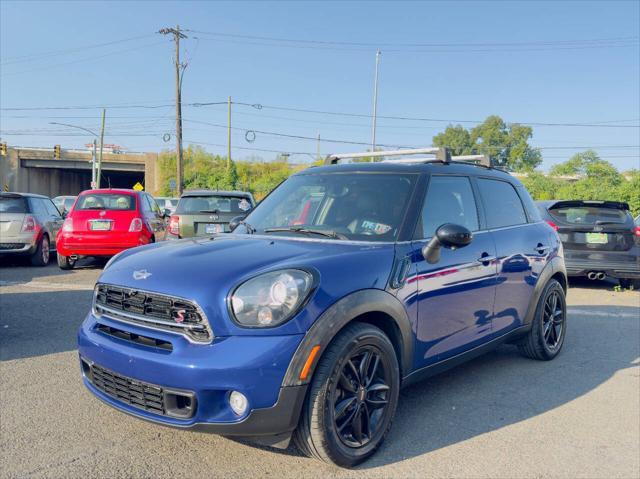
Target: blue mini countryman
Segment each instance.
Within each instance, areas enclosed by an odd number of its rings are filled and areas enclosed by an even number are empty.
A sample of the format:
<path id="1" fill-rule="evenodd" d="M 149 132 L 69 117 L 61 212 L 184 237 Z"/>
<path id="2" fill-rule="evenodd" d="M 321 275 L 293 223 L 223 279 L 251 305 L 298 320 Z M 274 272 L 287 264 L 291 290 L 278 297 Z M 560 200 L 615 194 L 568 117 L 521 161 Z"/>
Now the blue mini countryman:
<path id="1" fill-rule="evenodd" d="M 398 404 L 401 387 L 475 357 L 503 343 L 514 343 L 527 358 L 552 360 L 562 348 L 566 330 L 566 276 L 559 236 L 540 216 L 525 187 L 508 173 L 488 166 L 453 160 L 446 149 L 402 150 L 402 154 L 435 154 L 433 159 L 388 159 L 378 162 L 345 162 L 357 154 L 330 156 L 324 166 L 309 168 L 288 178 L 244 218 L 235 218 L 233 233 L 154 244 L 121 252 L 108 263 L 96 284 L 92 310 L 82 325 L 78 337 L 81 370 L 86 387 L 102 401 L 125 413 L 160 424 L 246 438 L 277 447 L 288 447 L 291 437 L 305 454 L 345 467 L 355 466 L 375 453 L 389 431 Z"/>

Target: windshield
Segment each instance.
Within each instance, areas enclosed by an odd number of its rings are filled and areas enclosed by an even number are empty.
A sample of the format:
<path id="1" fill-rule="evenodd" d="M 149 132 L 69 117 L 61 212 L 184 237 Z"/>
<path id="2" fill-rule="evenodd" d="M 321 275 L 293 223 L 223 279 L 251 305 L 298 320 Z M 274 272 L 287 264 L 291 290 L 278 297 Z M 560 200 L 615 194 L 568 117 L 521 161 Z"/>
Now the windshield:
<path id="1" fill-rule="evenodd" d="M 77 203 L 75 210 L 92 210 L 96 209 L 103 210 L 111 210 L 128 211 L 135 210 L 136 206 L 135 197 L 127 194 L 111 194 L 91 193 L 80 196 Z"/>
<path id="2" fill-rule="evenodd" d="M 562 222 L 579 225 L 594 225 L 598 223 L 617 223 L 624 224 L 628 218 L 628 213 L 624 210 L 605 207 L 590 206 L 586 206 L 552 208 L 549 211 L 552 216 Z"/>
<path id="3" fill-rule="evenodd" d="M 376 173 L 326 173 L 298 175 L 291 177 L 267 197 L 247 218 L 247 222 L 259 233 L 314 236 L 313 230 L 318 231 L 318 238 L 324 232 L 336 233 L 336 237 L 346 238 L 350 240 L 377 241 L 394 241 L 397 237 L 408 202 L 418 175 L 410 174 Z M 246 231 L 246 227 L 241 226 L 237 232 Z M 281 231 L 270 231 L 276 229 Z"/>
<path id="4" fill-rule="evenodd" d="M 203 196 L 186 196 L 180 199 L 176 210 L 176 214 L 194 214 L 215 212 L 222 213 L 236 213 L 239 215 L 245 213 L 251 209 L 251 204 L 247 198 L 241 197 L 201 195 Z"/>
<path id="5" fill-rule="evenodd" d="M 23 197 L 0 196 L 0 213 L 29 213 L 27 203 Z"/>

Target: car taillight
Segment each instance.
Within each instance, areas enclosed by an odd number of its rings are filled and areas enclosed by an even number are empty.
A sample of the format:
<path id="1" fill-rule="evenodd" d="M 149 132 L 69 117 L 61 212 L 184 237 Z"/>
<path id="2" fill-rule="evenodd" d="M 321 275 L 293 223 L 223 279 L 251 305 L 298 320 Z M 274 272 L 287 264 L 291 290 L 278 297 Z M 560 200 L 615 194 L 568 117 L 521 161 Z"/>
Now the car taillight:
<path id="1" fill-rule="evenodd" d="M 636 237 L 640 237 L 640 226 L 636 226 L 635 228 L 634 226 L 634 234 Z"/>
<path id="2" fill-rule="evenodd" d="M 138 232 L 142 231 L 143 223 L 141 218 L 135 217 L 137 218 L 133 218 L 130 225 L 129 232 Z"/>
<path id="3" fill-rule="evenodd" d="M 71 218 L 69 217 L 65 219 L 63 223 L 62 230 L 64 232 L 72 232 L 73 230 L 73 222 Z"/>
<path id="4" fill-rule="evenodd" d="M 36 232 L 38 225 L 34 217 L 30 215 L 26 215 L 24 218 L 22 225 L 21 231 L 24 232 Z"/>
<path id="5" fill-rule="evenodd" d="M 559 228 L 558 227 L 554 222 L 547 220 L 546 222 L 556 231 L 558 231 Z"/>
<path id="6" fill-rule="evenodd" d="M 179 230 L 179 216 L 173 214 L 170 218 L 168 228 L 169 233 L 173 235 L 179 235 L 180 231 Z"/>

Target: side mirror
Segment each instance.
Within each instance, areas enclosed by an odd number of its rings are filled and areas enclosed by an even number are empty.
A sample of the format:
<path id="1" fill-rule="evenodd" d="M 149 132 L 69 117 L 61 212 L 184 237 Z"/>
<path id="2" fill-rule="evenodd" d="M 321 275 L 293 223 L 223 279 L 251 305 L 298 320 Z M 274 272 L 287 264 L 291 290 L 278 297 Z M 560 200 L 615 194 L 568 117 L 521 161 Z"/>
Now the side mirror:
<path id="1" fill-rule="evenodd" d="M 471 243 L 473 236 L 471 232 L 466 227 L 451 223 L 447 223 L 439 226 L 434 235 L 428 243 L 422 248 L 422 253 L 426 261 L 431 264 L 437 263 L 440 259 L 440 252 L 442 247 L 453 249 L 464 247 Z"/>
<path id="2" fill-rule="evenodd" d="M 229 230 L 232 232 L 239 224 L 239 223 L 245 219 L 246 215 L 240 215 L 231 219 L 229 223 Z"/>
<path id="3" fill-rule="evenodd" d="M 169 208 L 165 208 L 163 211 L 163 217 L 166 218 L 171 216 L 171 210 Z"/>

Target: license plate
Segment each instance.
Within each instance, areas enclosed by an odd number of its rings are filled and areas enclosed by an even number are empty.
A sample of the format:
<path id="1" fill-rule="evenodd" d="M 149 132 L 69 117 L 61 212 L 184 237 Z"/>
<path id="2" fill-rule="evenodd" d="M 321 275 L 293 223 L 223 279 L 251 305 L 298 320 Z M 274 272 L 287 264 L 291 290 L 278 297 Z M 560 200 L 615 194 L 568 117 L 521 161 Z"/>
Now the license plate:
<path id="1" fill-rule="evenodd" d="M 111 221 L 99 220 L 95 220 L 90 222 L 90 229 L 94 231 L 107 231 L 111 229 Z"/>
<path id="2" fill-rule="evenodd" d="M 608 241 L 608 234 L 604 233 L 586 233 L 586 242 L 592 244 L 606 244 Z"/>
<path id="3" fill-rule="evenodd" d="M 205 233 L 208 234 L 214 234 L 216 233 L 223 232 L 223 225 L 221 224 L 206 224 L 205 227 Z"/>

